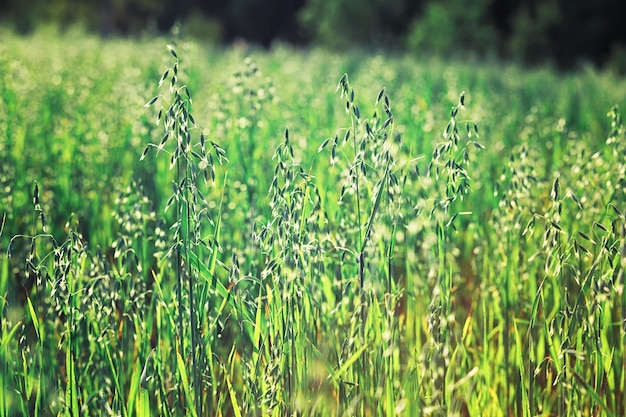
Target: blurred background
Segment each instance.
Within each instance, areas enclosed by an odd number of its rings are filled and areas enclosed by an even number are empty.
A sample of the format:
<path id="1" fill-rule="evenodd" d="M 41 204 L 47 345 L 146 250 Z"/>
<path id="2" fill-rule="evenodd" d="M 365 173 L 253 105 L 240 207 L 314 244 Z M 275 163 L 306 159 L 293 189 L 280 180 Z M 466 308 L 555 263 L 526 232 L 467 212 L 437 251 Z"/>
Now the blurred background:
<path id="1" fill-rule="evenodd" d="M 0 0 L 0 23 L 6 28 L 26 35 L 42 26 L 53 26 L 62 31 L 78 26 L 104 36 L 139 36 L 166 33 L 176 26 L 185 34 L 210 42 L 220 43 L 243 42 L 269 47 L 276 42 L 286 42 L 304 46 L 320 46 L 337 50 L 365 48 L 429 55 L 504 59 L 530 65 L 549 64 L 564 69 L 576 68 L 582 63 L 614 68 L 622 72 L 626 71 L 626 1 L 621 0 L 307 0 L 54 0 Z"/>

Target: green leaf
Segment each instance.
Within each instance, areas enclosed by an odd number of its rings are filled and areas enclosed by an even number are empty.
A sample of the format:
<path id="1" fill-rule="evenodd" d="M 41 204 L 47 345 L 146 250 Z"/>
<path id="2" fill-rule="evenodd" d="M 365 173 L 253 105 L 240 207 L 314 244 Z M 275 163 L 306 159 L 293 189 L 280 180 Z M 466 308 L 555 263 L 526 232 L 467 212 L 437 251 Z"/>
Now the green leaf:
<path id="1" fill-rule="evenodd" d="M 185 395 L 186 400 L 188 409 L 191 413 L 191 415 L 197 417 L 197 414 L 193 403 L 188 376 L 186 370 L 184 361 L 178 349 L 176 353 L 177 361 L 177 370 L 178 370 Z"/>
<path id="2" fill-rule="evenodd" d="M 335 379 L 340 379 L 354 363 L 362 353 L 366 350 L 370 343 L 367 343 L 362 346 L 350 356 L 334 374 Z"/>

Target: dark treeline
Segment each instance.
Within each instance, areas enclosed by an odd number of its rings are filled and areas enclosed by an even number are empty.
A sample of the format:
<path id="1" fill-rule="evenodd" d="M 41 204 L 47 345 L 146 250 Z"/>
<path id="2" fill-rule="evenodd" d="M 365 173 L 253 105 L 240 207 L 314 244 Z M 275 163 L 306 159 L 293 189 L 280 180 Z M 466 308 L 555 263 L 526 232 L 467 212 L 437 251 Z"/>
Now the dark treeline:
<path id="1" fill-rule="evenodd" d="M 466 53 L 510 59 L 532 64 L 547 61 L 566 68 L 585 60 L 597 64 L 612 64 L 626 69 L 626 2 L 621 0 L 345 0 L 55 0 L 0 0 L 0 20 L 20 33 L 28 33 L 42 23 L 55 23 L 61 28 L 79 24 L 88 30 L 106 35 L 136 35 L 147 31 L 166 32 L 177 23 L 191 35 L 226 43 L 239 39 L 267 46 L 276 40 L 302 44 L 315 44 L 338 49 L 360 46 L 405 50 L 444 55 Z"/>

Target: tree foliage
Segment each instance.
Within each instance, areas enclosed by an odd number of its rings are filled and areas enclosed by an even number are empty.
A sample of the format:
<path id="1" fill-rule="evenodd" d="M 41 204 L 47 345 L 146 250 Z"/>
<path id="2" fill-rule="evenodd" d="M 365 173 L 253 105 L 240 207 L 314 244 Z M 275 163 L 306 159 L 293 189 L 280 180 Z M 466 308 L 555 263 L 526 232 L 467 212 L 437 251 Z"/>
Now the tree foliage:
<path id="1" fill-rule="evenodd" d="M 564 66 L 570 66 L 584 60 L 600 64 L 617 59 L 623 61 L 626 30 L 621 20 L 626 10 L 626 3 L 621 0 L 572 1 L 566 0 L 477 0 L 469 3 L 462 0 L 248 0 L 219 1 L 215 0 L 102 0 L 95 2 L 76 0 L 33 0 L 26 2 L 15 0 L 0 0 L 0 21 L 18 31 L 26 34 L 42 23 L 52 22 L 62 29 L 75 24 L 103 34 L 131 35 L 146 32 L 167 32 L 176 23 L 194 28 L 188 32 L 202 36 L 204 32 L 225 42 L 240 39 L 268 46 L 276 40 L 320 45 L 337 49 L 345 49 L 357 46 L 413 50 L 418 53 L 450 54 L 467 53 L 513 58 L 528 63 L 552 62 Z"/>

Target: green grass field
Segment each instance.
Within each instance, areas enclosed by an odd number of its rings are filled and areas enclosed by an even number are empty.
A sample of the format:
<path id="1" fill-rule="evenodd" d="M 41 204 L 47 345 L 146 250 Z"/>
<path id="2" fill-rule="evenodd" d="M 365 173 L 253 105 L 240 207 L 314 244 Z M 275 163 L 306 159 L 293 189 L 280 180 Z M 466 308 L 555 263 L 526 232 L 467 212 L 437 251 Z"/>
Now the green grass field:
<path id="1" fill-rule="evenodd" d="M 626 412 L 626 138 L 618 105 L 626 106 L 626 80 L 588 67 L 568 74 L 490 62 L 443 61 L 360 52 L 342 54 L 278 46 L 267 52 L 240 45 L 225 50 L 175 39 L 101 40 L 79 33 L 19 38 L 4 32 L 0 51 L 0 416 L 181 416 L 308 415 L 331 416 L 623 416 Z"/>

